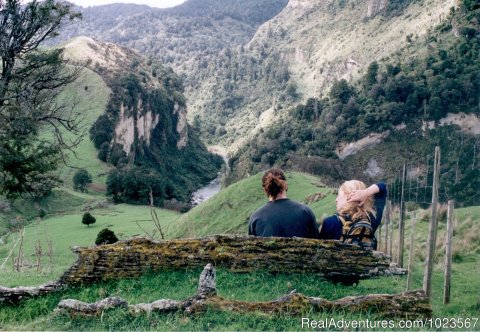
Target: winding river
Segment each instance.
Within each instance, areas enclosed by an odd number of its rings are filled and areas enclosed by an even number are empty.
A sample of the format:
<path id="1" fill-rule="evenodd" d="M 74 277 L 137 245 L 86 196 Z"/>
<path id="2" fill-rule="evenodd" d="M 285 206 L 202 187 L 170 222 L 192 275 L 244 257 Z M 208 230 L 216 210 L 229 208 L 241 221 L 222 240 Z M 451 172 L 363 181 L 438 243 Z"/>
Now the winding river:
<path id="1" fill-rule="evenodd" d="M 228 159 L 227 154 L 222 148 L 216 147 L 212 147 L 208 149 L 211 152 L 219 155 L 224 159 L 225 166 L 215 179 L 205 186 L 192 193 L 191 203 L 195 206 L 207 200 L 217 194 L 221 189 L 221 180 L 225 174 L 225 172 L 229 171 Z"/>

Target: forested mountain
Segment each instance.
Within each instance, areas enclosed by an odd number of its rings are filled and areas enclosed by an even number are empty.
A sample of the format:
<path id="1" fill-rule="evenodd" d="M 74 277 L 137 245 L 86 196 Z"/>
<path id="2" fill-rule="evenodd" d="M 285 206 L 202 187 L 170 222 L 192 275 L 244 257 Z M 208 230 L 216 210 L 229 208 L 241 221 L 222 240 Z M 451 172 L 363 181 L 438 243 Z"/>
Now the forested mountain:
<path id="1" fill-rule="evenodd" d="M 88 67 L 101 76 L 112 92 L 104 114 L 100 116 L 90 129 L 90 138 L 98 151 L 98 158 L 115 166 L 107 177 L 107 192 L 117 202 L 148 204 L 150 191 L 156 204 L 161 205 L 164 200 L 176 199 L 188 202 L 191 192 L 216 177 L 222 161 L 220 157 L 210 154 L 187 123 L 186 114 L 186 105 L 180 81 L 170 68 L 166 68 L 155 61 L 148 61 L 137 53 L 127 48 L 108 43 L 101 43 L 86 37 L 77 37 L 65 45 L 66 56 L 69 60 L 84 62 L 89 59 Z"/>
<path id="2" fill-rule="evenodd" d="M 438 24 L 447 16 L 453 1 L 421 0 L 386 1 L 382 0 L 339 1 L 307 0 L 273 0 L 251 1 L 190 0 L 179 6 L 168 9 L 152 9 L 142 12 L 142 7 L 133 7 L 132 14 L 125 18 L 124 6 L 111 5 L 83 9 L 83 22 L 71 26 L 62 34 L 63 38 L 81 34 L 126 45 L 171 66 L 184 82 L 191 122 L 201 131 L 202 138 L 208 143 L 219 143 L 235 149 L 241 145 L 245 138 L 269 124 L 283 114 L 281 110 L 311 97 L 325 95 L 335 79 L 346 78 L 350 80 L 360 75 L 372 60 L 389 56 L 424 35 L 429 28 Z M 103 19 L 102 12 L 117 13 L 116 19 Z M 109 28 L 105 29 L 105 22 L 109 22 Z"/>
<path id="3" fill-rule="evenodd" d="M 326 96 L 313 98 L 289 110 L 288 114 L 266 130 L 258 134 L 233 157 L 231 181 L 274 165 L 315 173 L 337 180 L 354 177 L 370 181 L 381 179 L 394 179 L 405 160 L 415 164 L 415 172 L 422 173 L 428 166 L 426 156 L 431 155 L 436 145 L 442 147 L 442 179 L 445 190 L 442 194 L 443 201 L 454 197 L 460 202 L 479 204 L 478 191 L 480 179 L 477 150 L 479 146 L 480 122 L 480 67 L 479 63 L 480 47 L 480 3 L 464 1 L 457 7 L 452 7 L 450 14 L 423 36 L 414 41 L 408 36 L 409 45 L 399 50 L 390 56 L 370 63 L 363 75 L 349 83 L 346 79 L 336 80 Z M 421 181 L 428 183 L 431 179 L 424 176 Z M 347 146 L 347 141 L 356 143 Z"/>
<path id="4" fill-rule="evenodd" d="M 247 43 L 255 34 L 259 26 L 279 13 L 287 5 L 288 0 L 231 0 L 227 1 L 213 0 L 189 0 L 176 7 L 164 9 L 152 8 L 144 6 L 116 4 L 83 8 L 77 8 L 82 14 L 83 20 L 77 24 L 64 28 L 57 41 L 64 41 L 76 36 L 83 35 L 97 39 L 121 44 L 135 49 L 146 55 L 151 56 L 172 67 L 179 74 L 186 77 L 185 82 L 187 87 L 198 85 L 198 77 L 203 78 L 207 73 L 200 73 L 209 66 L 221 50 L 228 48 L 233 48 Z"/>

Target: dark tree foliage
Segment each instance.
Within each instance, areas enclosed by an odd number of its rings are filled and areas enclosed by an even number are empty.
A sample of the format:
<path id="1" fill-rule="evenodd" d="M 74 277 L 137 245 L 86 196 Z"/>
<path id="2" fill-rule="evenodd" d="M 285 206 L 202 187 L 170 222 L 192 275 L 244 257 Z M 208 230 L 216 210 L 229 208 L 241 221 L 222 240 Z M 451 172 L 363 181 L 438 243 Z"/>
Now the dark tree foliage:
<path id="1" fill-rule="evenodd" d="M 73 81 L 77 76 L 80 70 L 67 67 L 62 57 L 63 49 L 44 50 L 39 47 L 43 42 L 55 36 L 60 27 L 79 16 L 72 12 L 69 4 L 52 0 L 28 2 L 24 4 L 19 0 L 0 1 L 0 54 L 2 63 L 0 70 L 0 192 L 10 198 L 28 193 L 35 197 L 45 197 L 53 187 L 59 183 L 59 179 L 51 172 L 56 169 L 63 150 L 74 145 L 79 141 L 67 142 L 62 135 L 62 129 L 78 134 L 79 130 L 76 114 L 70 105 L 58 104 L 56 97 L 64 86 Z M 54 139 L 43 139 L 39 132 L 46 129 L 54 133 Z"/>
<path id="2" fill-rule="evenodd" d="M 74 189 L 83 192 L 87 191 L 86 190 L 86 186 L 91 183 L 92 183 L 92 178 L 90 174 L 87 170 L 83 169 L 79 169 L 74 175 L 73 179 Z"/>
<path id="3" fill-rule="evenodd" d="M 114 135 L 114 122 L 110 118 L 109 114 L 102 114 L 96 121 L 90 129 L 90 138 L 97 149 L 101 149 L 103 143 L 111 141 Z M 104 159 L 100 158 L 100 159 L 105 161 Z"/>
<path id="4" fill-rule="evenodd" d="M 96 246 L 97 245 L 112 244 L 117 243 L 118 239 L 114 233 L 114 232 L 107 228 L 105 228 L 99 232 L 95 241 Z"/>
<path id="5" fill-rule="evenodd" d="M 354 91 L 353 87 L 351 87 L 345 79 L 341 79 L 341 80 L 334 83 L 330 91 L 330 97 L 334 100 L 338 101 L 344 104 L 354 95 Z"/>
<path id="6" fill-rule="evenodd" d="M 96 218 L 91 215 L 90 212 L 85 212 L 82 218 L 82 224 L 84 224 L 88 226 L 88 227 L 96 222 Z"/>

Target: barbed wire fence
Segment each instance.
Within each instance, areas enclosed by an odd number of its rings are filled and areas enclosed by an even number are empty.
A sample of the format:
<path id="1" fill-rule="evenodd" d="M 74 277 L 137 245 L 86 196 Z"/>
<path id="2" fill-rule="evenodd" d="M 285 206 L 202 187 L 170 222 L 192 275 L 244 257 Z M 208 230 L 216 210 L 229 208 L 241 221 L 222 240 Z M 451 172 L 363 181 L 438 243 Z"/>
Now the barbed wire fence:
<path id="1" fill-rule="evenodd" d="M 394 173 L 393 179 L 387 183 L 388 189 L 388 200 L 383 220 L 377 232 L 379 242 L 378 249 L 391 256 L 393 261 L 403 266 L 405 232 L 410 240 L 407 245 L 409 256 L 409 273 L 407 285 L 407 290 L 420 283 L 423 277 L 423 288 L 431 299 L 431 270 L 427 273 L 428 265 L 450 268 L 452 249 L 454 254 L 463 248 L 458 245 L 460 239 L 453 239 L 454 247 L 448 233 L 453 233 L 455 221 L 453 210 L 453 202 L 457 206 L 468 206 L 477 204 L 480 200 L 480 190 L 477 186 L 479 173 L 479 149 L 480 139 L 477 138 L 472 144 L 468 145 L 462 140 L 459 146 L 452 149 L 453 153 L 444 156 L 440 154 L 437 167 L 436 163 L 435 152 L 420 158 L 414 158 L 400 162 Z M 448 303 L 450 296 L 450 271 L 445 270 L 445 292 L 444 303 Z M 413 261 L 423 261 L 425 269 L 423 275 L 415 270 Z M 417 229 L 429 227 L 428 232 L 430 239 L 425 236 L 425 232 L 419 231 L 411 232 L 415 224 Z M 473 177 L 477 177 L 472 186 L 469 186 Z M 445 262 L 440 261 L 443 255 Z M 437 232 L 437 225 L 441 232 Z M 448 202 L 450 209 L 446 208 Z M 432 206 L 436 207 L 434 212 Z"/>

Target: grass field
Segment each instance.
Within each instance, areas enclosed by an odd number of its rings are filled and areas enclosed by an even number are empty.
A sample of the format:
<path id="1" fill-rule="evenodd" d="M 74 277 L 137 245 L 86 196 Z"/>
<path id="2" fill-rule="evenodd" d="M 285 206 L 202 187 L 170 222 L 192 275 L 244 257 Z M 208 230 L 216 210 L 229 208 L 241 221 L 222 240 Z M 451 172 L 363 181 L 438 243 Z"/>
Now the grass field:
<path id="1" fill-rule="evenodd" d="M 163 298 L 184 299 L 195 293 L 200 270 L 162 271 L 135 279 L 129 279 L 69 289 L 62 292 L 23 302 L 19 307 L 2 305 L 0 312 L 0 329 L 13 330 L 255 330 L 301 330 L 301 316 L 250 314 L 211 312 L 197 315 L 175 314 L 159 314 L 132 316 L 120 310 L 107 311 L 99 318 L 73 317 L 54 314 L 53 310 L 61 299 L 72 298 L 94 303 L 107 296 L 121 296 L 131 304 L 154 301 Z M 37 236 L 44 242 L 46 229 L 49 237 L 54 243 L 54 266 L 50 269 L 47 257 L 43 257 L 44 266 L 41 272 L 36 272 L 34 267 L 26 268 L 21 272 L 12 272 L 11 258 L 0 272 L 0 286 L 34 285 L 55 279 L 72 264 L 75 258 L 68 247 L 75 245 L 91 245 L 99 231 L 105 227 L 113 229 L 120 238 L 144 234 L 137 222 L 150 233 L 153 228 L 148 207 L 121 205 L 111 205 L 107 208 L 92 210 L 97 222 L 89 227 L 81 224 L 82 207 L 100 201 L 100 196 L 65 190 L 56 194 L 67 198 L 63 206 L 39 223 L 34 222 L 25 229 L 25 259 L 34 263 L 33 253 Z M 471 207 L 456 210 L 456 230 L 454 240 L 454 258 L 452 278 L 452 302 L 447 306 L 442 305 L 443 287 L 443 238 L 445 231 L 445 221 L 441 220 L 438 233 L 437 256 L 433 279 L 433 307 L 435 317 L 479 317 L 480 305 L 480 233 L 480 207 Z M 404 291 L 406 286 L 406 277 L 386 277 L 361 281 L 355 288 L 329 283 L 314 274 L 269 274 L 259 271 L 249 274 L 232 273 L 221 269 L 217 275 L 219 293 L 226 298 L 249 301 L 260 301 L 271 300 L 283 295 L 294 289 L 309 296 L 317 296 L 329 299 L 337 299 L 345 296 L 375 293 L 396 293 Z M 164 210 L 156 210 L 168 237 L 195 236 L 223 233 L 245 234 L 248 215 L 265 203 L 266 199 L 260 188 L 260 175 L 255 175 L 225 189 L 216 196 L 183 215 Z M 299 173 L 291 173 L 286 175 L 289 185 L 288 196 L 296 200 L 303 201 L 310 195 L 317 192 L 327 194 L 324 198 L 310 205 L 319 219 L 333 212 L 335 195 L 332 189 L 325 188 L 316 177 Z M 422 287 L 426 237 L 428 225 L 427 221 L 418 221 L 415 239 L 414 290 Z M 370 313 L 353 314 L 340 312 L 306 312 L 303 316 L 318 320 L 326 318 L 357 320 L 379 319 Z M 4 238 L 5 244 L 0 247 L 0 264 L 2 264 L 19 233 Z M 407 218 L 406 238 L 409 238 L 410 226 Z M 404 259 L 408 260 L 408 249 Z M 427 215 L 427 211 L 418 213 Z"/>
<path id="2" fill-rule="evenodd" d="M 88 302 L 95 302 L 107 296 L 121 296 L 131 304 L 152 302 L 161 298 L 184 299 L 195 293 L 200 270 L 187 271 L 166 271 L 144 276 L 134 279 L 98 284 L 87 287 L 73 288 L 63 292 L 24 302 L 19 307 L 5 306 L 0 311 L 0 327 L 9 330 L 178 330 L 184 331 L 211 330 L 301 330 L 301 317 L 319 320 L 326 318 L 353 320 L 376 320 L 380 318 L 368 312 L 357 314 L 338 312 L 307 312 L 302 315 L 266 315 L 258 313 L 246 314 L 213 311 L 197 315 L 175 314 L 159 314 L 132 316 L 122 310 L 105 311 L 101 317 L 93 318 L 78 316 L 73 317 L 53 314 L 53 310 L 61 299 L 72 298 Z M 396 293 L 404 291 L 406 281 L 404 277 L 381 278 L 363 281 L 357 286 L 353 287 L 331 284 L 312 274 L 282 274 L 272 275 L 259 271 L 249 274 L 236 274 L 220 269 L 217 273 L 217 284 L 220 295 L 230 299 L 250 301 L 263 301 L 275 299 L 294 289 L 308 296 L 318 296 L 330 299 L 337 299 L 345 296 L 375 293 Z M 478 302 L 476 302 L 474 289 L 478 290 L 478 263 L 463 263 L 461 269 L 454 265 L 452 292 L 452 303 L 445 307 L 441 304 L 442 274 L 437 270 L 434 275 L 434 300 L 433 305 L 435 317 L 478 317 Z M 421 264 L 417 264 L 415 272 L 415 288 L 421 287 Z"/>
<path id="3" fill-rule="evenodd" d="M 145 231 L 153 235 L 154 225 L 150 216 L 150 208 L 145 206 L 136 206 L 121 204 L 119 205 L 112 205 L 104 209 L 96 209 L 90 212 L 98 220 L 94 224 L 87 227 L 81 223 L 83 212 L 79 209 L 65 214 L 55 215 L 40 221 L 35 221 L 25 227 L 24 242 L 25 263 L 32 266 L 25 268 L 20 272 L 12 271 L 12 255 L 7 261 L 3 269 L 0 269 L 0 285 L 10 287 L 32 285 L 36 285 L 59 278 L 63 272 L 74 263 L 75 257 L 70 248 L 72 246 L 92 246 L 100 230 L 107 228 L 113 230 L 119 239 L 125 239 L 134 236 L 145 236 Z M 16 232 L 3 237 L 4 245 L 0 247 L 0 266 L 4 263 L 10 252 L 21 236 L 22 232 Z M 167 210 L 156 209 L 163 228 L 168 229 L 174 220 L 178 217 L 178 213 Z M 42 268 L 38 272 L 35 266 L 36 260 L 35 249 L 37 242 L 41 245 L 44 255 L 41 260 Z M 52 265 L 49 264 L 49 258 L 46 254 L 48 250 L 48 241 L 52 241 L 53 248 Z M 18 254 L 19 243 L 17 244 L 15 253 Z"/>

